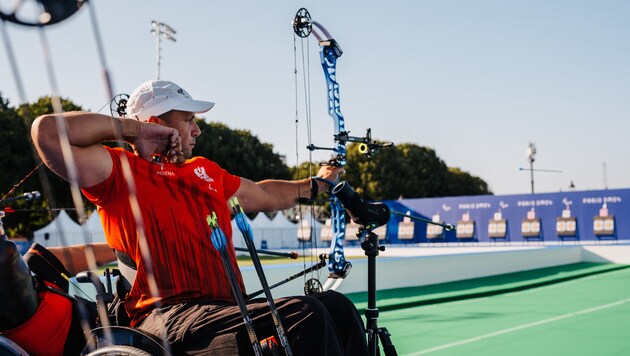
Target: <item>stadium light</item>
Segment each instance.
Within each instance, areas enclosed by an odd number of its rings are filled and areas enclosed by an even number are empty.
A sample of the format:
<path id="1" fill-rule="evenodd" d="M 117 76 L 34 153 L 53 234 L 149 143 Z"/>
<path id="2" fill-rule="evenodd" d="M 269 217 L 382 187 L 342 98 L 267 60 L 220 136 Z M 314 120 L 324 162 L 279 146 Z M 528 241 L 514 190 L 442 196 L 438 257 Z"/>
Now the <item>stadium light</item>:
<path id="1" fill-rule="evenodd" d="M 176 32 L 173 28 L 168 25 L 164 23 L 153 20 L 151 23 L 152 28 L 150 33 L 156 36 L 156 58 L 157 64 L 156 75 L 156 79 L 159 80 L 160 78 L 161 52 L 161 39 L 163 38 L 171 41 L 176 42 L 175 36 Z"/>

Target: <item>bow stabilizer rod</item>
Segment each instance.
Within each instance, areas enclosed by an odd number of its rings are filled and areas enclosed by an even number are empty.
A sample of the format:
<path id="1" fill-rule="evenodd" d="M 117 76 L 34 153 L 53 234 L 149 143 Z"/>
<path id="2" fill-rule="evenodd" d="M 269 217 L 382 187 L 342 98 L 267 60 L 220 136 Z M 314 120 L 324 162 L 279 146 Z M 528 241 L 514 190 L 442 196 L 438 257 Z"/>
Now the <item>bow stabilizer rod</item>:
<path id="1" fill-rule="evenodd" d="M 412 220 L 423 222 L 429 224 L 435 225 L 443 227 L 446 231 L 452 231 L 456 230 L 456 227 L 452 224 L 445 223 L 435 222 L 429 219 L 410 215 L 396 211 L 390 211 L 391 214 L 394 215 L 403 217 L 408 218 Z"/>

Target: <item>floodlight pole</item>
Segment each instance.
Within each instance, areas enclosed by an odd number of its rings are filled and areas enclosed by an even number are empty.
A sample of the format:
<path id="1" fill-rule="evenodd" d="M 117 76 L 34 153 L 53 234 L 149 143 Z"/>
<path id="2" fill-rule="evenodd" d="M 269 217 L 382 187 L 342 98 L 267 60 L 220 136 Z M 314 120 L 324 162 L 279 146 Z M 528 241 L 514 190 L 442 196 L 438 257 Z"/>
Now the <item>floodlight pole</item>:
<path id="1" fill-rule="evenodd" d="M 160 78 L 161 52 L 161 39 L 164 38 L 171 41 L 176 42 L 176 38 L 173 35 L 177 33 L 173 28 L 168 25 L 164 23 L 153 20 L 151 23 L 152 26 L 151 33 L 156 36 L 156 60 L 157 64 L 156 73 L 156 79 L 159 80 Z"/>
<path id="2" fill-rule="evenodd" d="M 527 152 L 527 156 L 529 160 L 530 166 L 531 187 L 531 193 L 534 194 L 534 171 L 533 164 L 535 160 L 536 148 L 534 143 L 530 142 L 528 147 L 526 151 Z"/>

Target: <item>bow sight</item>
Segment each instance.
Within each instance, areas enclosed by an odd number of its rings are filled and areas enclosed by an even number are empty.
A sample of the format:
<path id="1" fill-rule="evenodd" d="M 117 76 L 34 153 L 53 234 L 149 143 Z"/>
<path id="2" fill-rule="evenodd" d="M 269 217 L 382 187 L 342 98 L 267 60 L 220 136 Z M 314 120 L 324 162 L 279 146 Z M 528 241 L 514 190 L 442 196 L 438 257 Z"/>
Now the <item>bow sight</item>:
<path id="1" fill-rule="evenodd" d="M 359 143 L 359 152 L 370 158 L 377 153 L 382 148 L 392 147 L 395 145 L 391 142 L 385 142 L 381 143 L 372 140 L 370 127 L 368 128 L 365 137 L 349 136 L 349 131 L 343 131 L 334 135 L 334 140 L 340 144 L 345 146 L 347 142 Z M 320 150 L 330 150 L 338 153 L 337 157 L 330 160 L 327 164 L 335 166 L 340 166 L 345 164 L 345 157 L 340 154 L 336 148 L 316 146 L 311 144 L 306 147 L 309 151 Z"/>
<path id="2" fill-rule="evenodd" d="M 372 155 L 377 153 L 381 148 L 388 147 L 392 147 L 395 145 L 391 142 L 387 142 L 379 143 L 372 140 L 371 134 L 371 130 L 372 129 L 368 128 L 365 136 L 361 137 L 349 136 L 349 132 L 341 132 L 335 136 L 335 140 L 343 144 L 347 142 L 359 142 L 359 152 L 365 154 L 369 157 L 372 157 Z"/>

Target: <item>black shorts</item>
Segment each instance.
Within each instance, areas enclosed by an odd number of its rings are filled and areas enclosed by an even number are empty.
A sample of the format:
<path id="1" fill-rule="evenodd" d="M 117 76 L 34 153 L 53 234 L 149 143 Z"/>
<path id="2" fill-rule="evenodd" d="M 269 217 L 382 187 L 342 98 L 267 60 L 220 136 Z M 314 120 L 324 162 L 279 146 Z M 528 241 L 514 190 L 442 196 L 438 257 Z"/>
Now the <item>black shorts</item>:
<path id="1" fill-rule="evenodd" d="M 300 296 L 276 299 L 275 302 L 294 355 L 368 355 L 363 322 L 353 303 L 342 294 L 332 291 L 308 296 Z M 141 330 L 166 338 L 172 346 L 174 354 L 187 354 L 254 355 L 238 306 L 231 304 L 196 301 L 167 306 L 155 310 L 138 326 Z M 248 302 L 247 307 L 259 340 L 274 336 L 279 339 L 265 299 L 259 298 Z"/>

